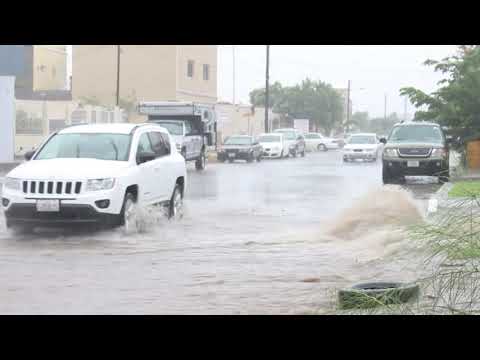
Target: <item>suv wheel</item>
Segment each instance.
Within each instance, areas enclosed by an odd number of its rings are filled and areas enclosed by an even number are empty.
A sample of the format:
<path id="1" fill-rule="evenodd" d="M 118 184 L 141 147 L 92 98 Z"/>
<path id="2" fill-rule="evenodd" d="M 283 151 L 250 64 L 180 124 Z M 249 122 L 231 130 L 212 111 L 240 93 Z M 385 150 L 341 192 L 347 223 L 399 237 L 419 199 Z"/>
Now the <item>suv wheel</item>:
<path id="1" fill-rule="evenodd" d="M 251 153 L 250 153 L 247 159 L 248 164 L 249 163 L 252 163 L 254 160 L 254 156 L 253 152 Z"/>
<path id="2" fill-rule="evenodd" d="M 301 153 L 301 157 L 305 157 L 305 146 L 303 150 Z"/>
<path id="3" fill-rule="evenodd" d="M 384 166 L 382 170 L 382 176 L 383 184 L 385 184 L 385 185 L 394 183 L 394 180 L 387 168 Z"/>
<path id="4" fill-rule="evenodd" d="M 326 146 L 323 144 L 319 144 L 317 148 L 319 152 L 320 151 L 326 152 L 328 150 Z"/>
<path id="5" fill-rule="evenodd" d="M 131 235 L 145 231 L 144 230 L 144 225 L 141 220 L 139 215 L 138 206 L 132 193 L 127 193 L 125 197 L 121 213 L 121 224 L 123 227 L 123 232 L 127 235 Z"/>
<path id="6" fill-rule="evenodd" d="M 450 178 L 448 173 L 447 175 L 443 175 L 438 177 L 438 180 L 440 184 L 443 184 L 449 182 Z"/>
<path id="7" fill-rule="evenodd" d="M 181 219 L 183 216 L 183 197 L 181 189 L 179 184 L 176 184 L 170 201 L 169 208 L 169 218 L 172 219 Z"/>
<path id="8" fill-rule="evenodd" d="M 297 149 L 296 147 L 292 153 L 292 155 L 295 159 L 297 156 Z"/>
<path id="9" fill-rule="evenodd" d="M 206 167 L 206 156 L 205 151 L 202 151 L 201 155 L 200 156 L 198 160 L 197 158 L 195 165 L 197 170 L 204 170 Z"/>

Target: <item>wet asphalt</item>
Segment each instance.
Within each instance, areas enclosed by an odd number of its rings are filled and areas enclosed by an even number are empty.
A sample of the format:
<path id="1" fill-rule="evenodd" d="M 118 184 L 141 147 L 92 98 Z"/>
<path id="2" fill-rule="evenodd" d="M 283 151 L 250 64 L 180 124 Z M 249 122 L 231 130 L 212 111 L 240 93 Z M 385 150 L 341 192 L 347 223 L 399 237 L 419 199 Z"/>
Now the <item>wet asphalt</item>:
<path id="1" fill-rule="evenodd" d="M 188 194 L 185 200 L 185 217 L 177 222 L 169 222 L 157 213 L 152 215 L 148 233 L 126 238 L 119 229 L 103 232 L 60 230 L 41 230 L 31 236 L 15 237 L 5 229 L 3 214 L 0 215 L 0 314 L 294 314 L 331 309 L 334 305 L 336 289 L 357 281 L 415 276 L 415 264 L 407 261 L 378 259 L 361 263 L 356 260 L 355 250 L 333 241 L 325 241 L 321 234 L 324 228 L 356 200 L 370 191 L 382 188 L 380 163 L 342 164 L 340 150 L 310 154 L 304 158 L 273 160 L 265 160 L 259 163 L 211 163 L 204 172 L 198 172 L 189 164 Z M 426 207 L 426 202 L 439 188 L 438 184 L 422 179 L 404 185 L 421 207 Z"/>

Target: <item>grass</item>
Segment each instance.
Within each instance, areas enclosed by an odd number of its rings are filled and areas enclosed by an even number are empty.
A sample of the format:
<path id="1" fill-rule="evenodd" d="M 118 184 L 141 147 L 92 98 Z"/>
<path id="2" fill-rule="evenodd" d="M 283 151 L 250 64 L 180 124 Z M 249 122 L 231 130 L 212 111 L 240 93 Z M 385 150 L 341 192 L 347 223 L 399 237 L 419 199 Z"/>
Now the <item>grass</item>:
<path id="1" fill-rule="evenodd" d="M 476 197 L 480 197 L 480 181 L 462 181 L 455 183 L 449 193 L 449 197 L 454 198 Z"/>

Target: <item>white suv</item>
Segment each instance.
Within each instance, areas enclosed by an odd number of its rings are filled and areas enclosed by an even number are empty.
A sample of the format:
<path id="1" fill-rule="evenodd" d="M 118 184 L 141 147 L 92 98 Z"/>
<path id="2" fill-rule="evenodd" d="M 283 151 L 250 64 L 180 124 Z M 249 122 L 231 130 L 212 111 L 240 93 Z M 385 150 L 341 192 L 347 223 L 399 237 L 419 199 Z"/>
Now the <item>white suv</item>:
<path id="1" fill-rule="evenodd" d="M 183 199 L 186 189 L 186 167 L 185 160 L 177 150 L 174 141 L 166 129 L 154 124 L 101 124 L 73 126 L 53 134 L 35 151 L 25 154 L 27 161 L 11 171 L 6 177 L 3 189 L 2 204 L 5 214 L 7 227 L 21 231 L 32 231 L 35 226 L 67 225 L 74 224 L 123 225 L 127 233 L 138 231 L 139 220 L 137 208 L 141 207 L 160 204 L 168 207 L 169 217 L 176 217 L 181 214 Z"/>

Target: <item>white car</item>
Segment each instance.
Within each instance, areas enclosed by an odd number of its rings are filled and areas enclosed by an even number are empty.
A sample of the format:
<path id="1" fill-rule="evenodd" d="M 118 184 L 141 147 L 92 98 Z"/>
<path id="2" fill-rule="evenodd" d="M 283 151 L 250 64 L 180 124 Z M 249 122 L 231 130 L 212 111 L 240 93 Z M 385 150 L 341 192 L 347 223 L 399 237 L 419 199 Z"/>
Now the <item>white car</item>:
<path id="1" fill-rule="evenodd" d="M 170 217 L 181 216 L 187 176 L 185 160 L 177 150 L 172 137 L 166 129 L 154 124 L 100 124 L 72 126 L 53 134 L 36 150 L 26 154 L 27 161 L 17 167 L 7 174 L 4 182 L 2 204 L 5 214 L 7 227 L 15 231 L 30 232 L 37 226 L 47 226 L 80 224 L 84 226 L 95 225 L 122 225 L 127 233 L 138 232 L 141 222 L 138 216 L 138 207 L 161 204 L 167 207 Z"/>
<path id="2" fill-rule="evenodd" d="M 383 149 L 383 145 L 380 140 L 375 133 L 360 133 L 351 135 L 347 140 L 343 149 L 343 161 L 345 162 L 358 160 L 371 161 L 376 161 L 382 154 Z"/>
<path id="3" fill-rule="evenodd" d="M 289 153 L 289 143 L 285 139 L 284 135 L 280 133 L 264 133 L 259 136 L 258 139 L 259 144 L 261 145 L 263 150 L 262 155 L 263 158 L 280 158 L 287 157 Z"/>
<path id="4" fill-rule="evenodd" d="M 305 136 L 306 147 L 308 151 L 325 151 L 329 150 L 338 149 L 339 147 L 338 141 L 332 138 L 325 137 L 319 133 L 307 133 Z"/>

